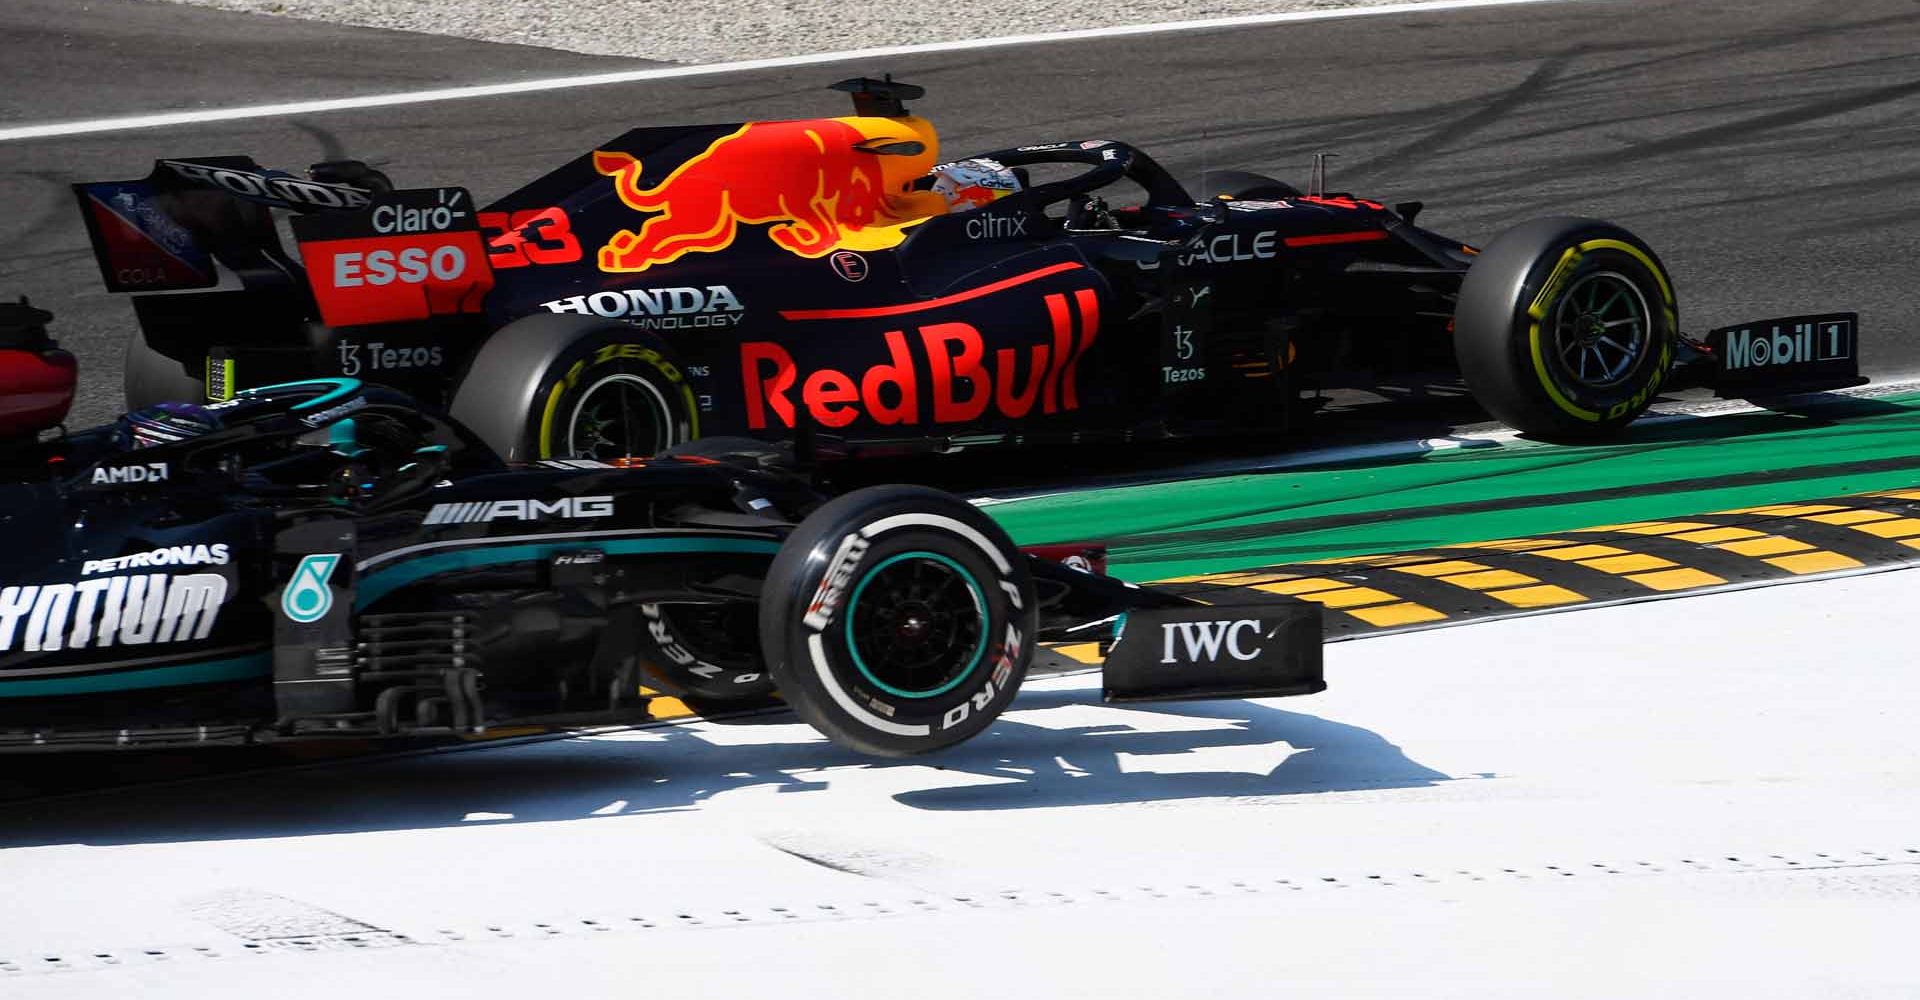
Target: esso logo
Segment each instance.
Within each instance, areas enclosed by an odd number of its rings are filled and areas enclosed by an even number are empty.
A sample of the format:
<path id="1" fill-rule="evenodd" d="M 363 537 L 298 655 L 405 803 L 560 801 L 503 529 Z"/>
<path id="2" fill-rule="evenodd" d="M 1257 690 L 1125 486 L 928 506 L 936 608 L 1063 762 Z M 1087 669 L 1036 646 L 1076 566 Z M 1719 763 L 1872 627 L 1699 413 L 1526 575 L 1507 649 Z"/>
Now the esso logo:
<path id="1" fill-rule="evenodd" d="M 338 287 L 383 286 L 397 282 L 407 284 L 423 284 L 430 278 L 439 281 L 451 281 L 463 276 L 467 267 L 466 254 L 457 246 L 442 246 L 430 250 L 413 246 L 399 251 L 381 250 L 339 253 L 334 259 L 334 285 Z"/>

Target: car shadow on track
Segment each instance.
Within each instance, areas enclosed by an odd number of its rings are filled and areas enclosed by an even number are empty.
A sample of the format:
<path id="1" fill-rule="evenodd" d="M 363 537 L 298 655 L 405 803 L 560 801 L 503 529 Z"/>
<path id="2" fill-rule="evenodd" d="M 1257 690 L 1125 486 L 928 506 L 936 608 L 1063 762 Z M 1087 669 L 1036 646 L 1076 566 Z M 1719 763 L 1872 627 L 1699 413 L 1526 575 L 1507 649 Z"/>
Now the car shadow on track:
<path id="1" fill-rule="evenodd" d="M 998 810 L 1057 806 L 1157 802 L 1201 798 L 1288 796 L 1358 789 L 1422 788 L 1450 778 L 1415 762 L 1385 738 L 1366 729 L 1247 700 L 1117 707 L 1099 704 L 1097 690 L 1045 688 L 1024 693 L 1013 712 L 973 742 L 938 756 L 907 761 L 875 760 L 831 745 L 785 714 L 729 725 L 677 726 L 529 745 L 305 768 L 16 804 L 0 809 L 0 848 L 69 844 L 112 845 L 215 841 L 574 820 L 703 809 L 716 796 L 755 788 L 802 795 L 837 794 L 856 798 L 865 808 L 887 808 L 884 799 L 915 810 Z"/>

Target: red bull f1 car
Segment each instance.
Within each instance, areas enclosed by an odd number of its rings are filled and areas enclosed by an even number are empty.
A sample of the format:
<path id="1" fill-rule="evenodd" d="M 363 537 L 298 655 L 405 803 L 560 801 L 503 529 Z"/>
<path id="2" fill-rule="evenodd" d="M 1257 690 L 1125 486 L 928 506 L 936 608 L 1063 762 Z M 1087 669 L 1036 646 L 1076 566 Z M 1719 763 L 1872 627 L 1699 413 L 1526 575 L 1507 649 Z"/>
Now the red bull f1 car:
<path id="1" fill-rule="evenodd" d="M 992 521 L 958 498 L 924 488 L 883 485 L 828 499 L 784 467 L 781 455 L 751 440 L 707 439 L 646 461 L 553 460 L 510 468 L 458 422 L 387 388 L 338 377 L 242 391 L 220 404 L 165 403 L 133 412 L 107 427 L 0 450 L 0 751 L 475 733 L 506 724 L 566 728 L 642 721 L 658 692 L 721 708 L 780 696 L 834 741 L 870 754 L 903 755 L 943 749 L 984 731 L 1014 697 L 1041 641 L 1113 642 L 1103 674 L 1113 700 L 1298 695 L 1322 689 L 1318 606 L 1283 598 L 1241 607 L 1205 606 L 1019 551 Z"/>
<path id="2" fill-rule="evenodd" d="M 264 169 L 246 157 L 161 159 L 146 179 L 75 186 L 108 287 L 133 296 L 139 329 L 127 357 L 129 405 L 181 398 L 221 401 L 250 386 L 338 375 L 391 384 L 448 409 L 509 460 L 645 456 L 706 435 L 741 435 L 773 441 L 804 433 L 849 452 L 1277 430 L 1297 421 L 1321 388 L 1459 379 L 1496 418 L 1545 439 L 1587 439 L 1620 429 L 1665 389 L 1692 380 L 1741 396 L 1857 383 L 1857 323 L 1851 313 L 1813 315 L 1726 327 L 1699 341 L 1681 335 L 1675 284 L 1653 249 L 1620 227 L 1580 217 L 1527 221 L 1480 249 L 1417 226 L 1420 202 L 1390 204 L 1237 172 L 1213 172 L 1192 192 L 1143 150 L 1112 138 L 1072 139 L 948 158 L 931 123 L 906 110 L 919 87 L 868 79 L 844 81 L 856 114 L 839 118 L 632 129 L 485 206 L 460 187 L 395 190 L 385 175 L 352 161 L 317 164 L 301 176 Z M 283 248 L 272 214 L 290 212 L 298 253 Z"/>

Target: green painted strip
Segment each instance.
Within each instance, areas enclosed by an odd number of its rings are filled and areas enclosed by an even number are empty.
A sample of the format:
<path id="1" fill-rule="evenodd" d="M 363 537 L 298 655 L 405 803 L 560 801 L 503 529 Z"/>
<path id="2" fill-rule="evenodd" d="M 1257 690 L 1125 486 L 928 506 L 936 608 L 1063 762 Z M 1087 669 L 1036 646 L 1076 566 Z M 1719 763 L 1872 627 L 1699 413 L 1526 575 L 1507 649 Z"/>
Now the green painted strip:
<path id="1" fill-rule="evenodd" d="M 1006 503 L 987 509 L 1023 544 L 1124 539 L 1110 551 L 1116 576 L 1140 581 L 1356 554 L 1399 551 L 1867 491 L 1920 485 L 1920 453 L 1920 395 L 1859 402 L 1810 415 L 1760 414 L 1676 422 L 1637 429 L 1629 442 L 1581 447 L 1532 446 L 1442 452 L 1390 464 L 1239 475 L 1169 486 L 1132 486 Z M 1503 509 L 1461 513 L 1459 507 L 1504 500 Z M 1088 524 L 1101 525 L 1100 535 L 1089 538 Z M 1605 500 L 1575 499 L 1605 492 Z"/>
<path id="2" fill-rule="evenodd" d="M 597 549 L 610 555 L 692 553 L 745 553 L 770 554 L 778 551 L 779 543 L 764 539 L 681 537 L 600 540 L 580 539 L 567 542 L 541 543 L 469 548 L 419 557 L 371 572 L 357 582 L 355 590 L 355 609 L 363 608 L 401 587 L 438 574 L 502 564 L 540 559 L 563 552 Z"/>
<path id="3" fill-rule="evenodd" d="M 42 697 L 144 689 L 264 678 L 272 674 L 271 654 L 261 653 L 226 659 L 118 672 L 67 677 L 0 681 L 0 698 Z"/>

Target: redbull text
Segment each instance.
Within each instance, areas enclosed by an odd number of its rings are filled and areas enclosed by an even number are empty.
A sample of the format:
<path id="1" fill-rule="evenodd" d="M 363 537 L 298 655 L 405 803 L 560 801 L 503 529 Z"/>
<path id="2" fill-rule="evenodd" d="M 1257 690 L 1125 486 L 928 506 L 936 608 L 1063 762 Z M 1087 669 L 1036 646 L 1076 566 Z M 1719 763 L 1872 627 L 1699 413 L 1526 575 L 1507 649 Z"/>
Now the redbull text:
<path id="1" fill-rule="evenodd" d="M 802 376 L 790 352 L 778 343 L 757 341 L 740 346 L 748 426 L 757 430 L 769 427 L 769 410 L 781 426 L 795 426 L 794 388 L 812 420 L 827 428 L 843 428 L 863 417 L 885 425 L 969 423 L 992 413 L 1011 419 L 1078 409 L 1077 364 L 1096 339 L 1099 326 L 1098 297 L 1091 289 L 1080 289 L 1071 296 L 1050 293 L 1044 299 L 1051 323 L 1051 342 L 1026 346 L 1023 365 L 1021 348 L 998 348 L 989 359 L 982 333 L 969 323 L 949 322 L 920 326 L 912 338 L 903 330 L 887 331 L 883 337 L 889 359 L 857 375 L 825 367 Z M 919 343 L 930 383 L 924 396 L 911 344 Z M 1075 343 L 1072 313 L 1077 309 L 1080 335 Z"/>

